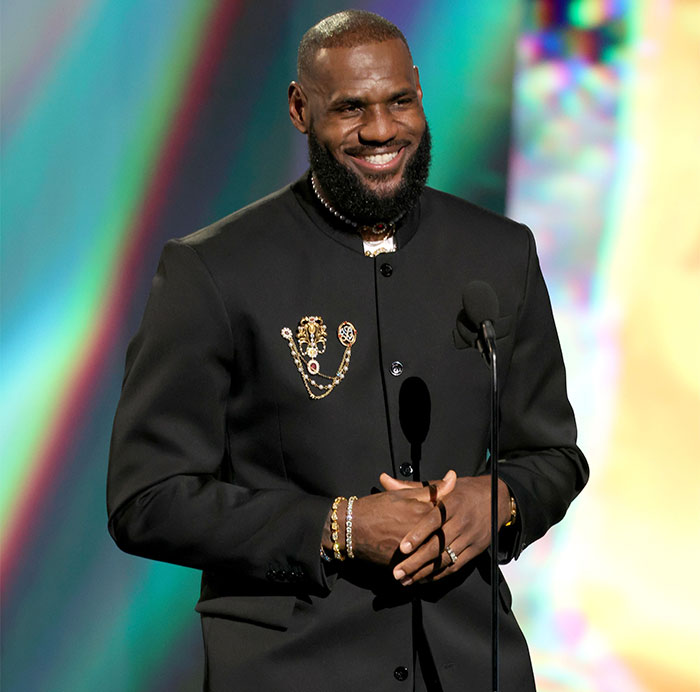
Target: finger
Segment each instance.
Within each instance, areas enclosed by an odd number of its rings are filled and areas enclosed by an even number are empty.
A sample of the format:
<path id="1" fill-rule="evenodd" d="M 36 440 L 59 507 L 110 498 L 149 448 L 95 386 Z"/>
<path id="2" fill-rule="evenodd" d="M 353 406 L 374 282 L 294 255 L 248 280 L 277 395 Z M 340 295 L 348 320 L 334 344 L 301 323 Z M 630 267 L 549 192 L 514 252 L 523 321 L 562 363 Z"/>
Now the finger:
<path id="1" fill-rule="evenodd" d="M 396 490 L 417 489 L 430 486 L 427 482 L 408 481 L 397 479 L 386 473 L 382 473 L 379 477 L 380 483 L 385 490 Z M 438 497 L 443 497 L 450 493 L 455 487 L 457 477 L 455 471 L 449 470 L 443 479 L 434 484 L 438 489 Z"/>
<path id="2" fill-rule="evenodd" d="M 407 578 L 412 583 L 425 583 L 435 581 L 454 573 L 463 567 L 482 551 L 476 546 L 469 543 L 469 539 L 461 536 L 445 546 L 439 557 L 424 565 L 412 575 L 407 575 L 402 583 L 404 586 Z"/>
<path id="3" fill-rule="evenodd" d="M 450 469 L 445 475 L 442 480 L 437 483 L 438 491 L 438 498 L 441 499 L 445 497 L 455 489 L 457 479 L 457 475 L 454 470 Z"/>
<path id="4" fill-rule="evenodd" d="M 412 554 L 393 568 L 394 576 L 400 581 L 407 579 L 415 580 L 416 574 L 420 572 L 422 576 L 443 567 L 441 562 L 445 548 L 449 543 L 442 529 L 439 529 Z M 455 546 L 455 550 L 461 550 L 467 543 L 464 539 L 454 538 L 451 544 Z"/>
<path id="5" fill-rule="evenodd" d="M 438 575 L 444 574 L 446 570 L 454 571 L 455 568 L 449 555 L 444 550 L 439 557 L 423 566 L 412 575 L 408 575 L 401 581 L 402 585 L 408 586 L 412 583 L 424 583 L 435 580 Z"/>
<path id="6" fill-rule="evenodd" d="M 384 489 L 388 491 L 397 490 L 401 490 L 421 488 L 422 487 L 421 483 L 412 481 L 404 481 L 396 479 L 386 473 L 382 473 L 379 478 L 380 483 Z"/>
<path id="7" fill-rule="evenodd" d="M 440 559 L 441 551 L 445 544 L 445 540 L 444 533 L 440 530 L 440 536 L 436 533 L 418 547 L 418 549 L 393 568 L 393 577 L 405 585 L 412 582 L 419 571 L 424 570 L 426 574 L 435 569 L 437 565 L 433 564 Z"/>
<path id="8" fill-rule="evenodd" d="M 444 514 L 439 507 L 435 507 L 423 517 L 423 519 L 401 539 L 399 546 L 400 552 L 407 554 L 411 553 L 422 544 L 428 540 L 431 535 L 441 528 L 444 522 L 443 518 Z"/>
<path id="9" fill-rule="evenodd" d="M 396 566 L 393 571 L 394 576 L 404 585 L 430 578 L 446 570 L 450 573 L 464 565 L 473 556 L 464 554 L 469 545 L 468 539 L 461 536 L 455 538 L 450 542 L 446 541 L 443 533 L 441 537 L 439 531 L 410 556 Z M 457 559 L 455 563 L 445 548 L 449 547 L 454 553 Z"/>
<path id="10" fill-rule="evenodd" d="M 448 518 L 446 508 L 442 500 L 454 489 L 456 482 L 456 473 L 450 469 L 443 480 L 429 485 L 427 489 L 428 499 L 435 498 L 433 503 L 437 512 L 430 512 L 410 531 L 402 538 L 399 544 L 401 553 L 409 554 L 429 537 L 439 526 L 444 525 Z"/>
<path id="11" fill-rule="evenodd" d="M 392 492 L 402 492 L 417 500 L 431 502 L 431 485 L 425 481 L 421 483 L 414 481 L 402 481 L 395 478 L 387 473 L 383 473 L 379 475 L 379 480 L 384 490 Z M 448 471 L 443 479 L 432 484 L 437 488 L 437 499 L 448 496 L 454 489 L 457 481 L 457 474 L 453 471 Z"/>
<path id="12" fill-rule="evenodd" d="M 433 506 L 437 506 L 439 501 L 451 493 L 455 489 L 457 479 L 456 472 L 450 470 L 445 475 L 441 481 L 433 482 L 427 484 L 428 496 L 428 500 Z"/>
<path id="13" fill-rule="evenodd" d="M 421 570 L 424 574 L 415 574 L 412 580 L 413 582 L 430 583 L 441 579 L 454 573 L 463 567 L 483 551 L 476 546 L 470 545 L 458 554 L 456 562 L 453 562 L 448 553 L 445 551 L 440 567 L 435 569 L 431 572 L 430 570 Z"/>

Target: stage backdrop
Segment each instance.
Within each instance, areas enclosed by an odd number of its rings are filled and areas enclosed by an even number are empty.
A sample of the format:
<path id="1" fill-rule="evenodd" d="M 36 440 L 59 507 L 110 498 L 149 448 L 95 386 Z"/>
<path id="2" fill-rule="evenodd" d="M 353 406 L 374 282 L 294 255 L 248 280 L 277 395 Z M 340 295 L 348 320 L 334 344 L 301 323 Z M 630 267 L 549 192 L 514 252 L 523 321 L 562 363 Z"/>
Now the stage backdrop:
<path id="1" fill-rule="evenodd" d="M 121 554 L 106 533 L 105 480 L 111 421 L 119 394 L 126 346 L 138 323 L 161 246 L 167 238 L 186 234 L 295 179 L 306 167 L 306 140 L 289 125 L 285 90 L 294 73 L 296 45 L 306 27 L 343 6 L 340 2 L 233 0 L 1 0 L 2 378 L 0 513 L 2 548 L 2 689 L 8 692 L 190 692 L 201 688 L 202 656 L 198 619 L 192 609 L 198 594 L 198 573 Z M 378 1 L 353 4 L 385 15 L 404 29 L 421 72 L 426 111 L 435 140 L 431 184 L 527 222 L 535 232 L 560 331 L 583 448 L 591 461 L 592 482 L 564 521 L 507 568 L 520 621 L 529 639 L 540 692 L 686 692 L 700 689 L 700 606 L 693 580 L 699 572 L 700 324 L 700 4 L 694 0 Z"/>

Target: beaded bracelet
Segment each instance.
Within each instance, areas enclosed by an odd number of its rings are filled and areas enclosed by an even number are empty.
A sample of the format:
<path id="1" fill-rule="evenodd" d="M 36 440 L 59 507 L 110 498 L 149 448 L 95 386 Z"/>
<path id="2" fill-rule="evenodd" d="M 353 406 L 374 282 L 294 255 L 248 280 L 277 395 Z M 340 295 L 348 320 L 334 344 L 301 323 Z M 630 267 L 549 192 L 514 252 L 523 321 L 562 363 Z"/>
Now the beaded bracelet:
<path id="1" fill-rule="evenodd" d="M 333 542 L 333 550 L 335 559 L 341 561 L 345 561 L 345 556 L 342 554 L 339 542 L 339 528 L 337 511 L 341 501 L 346 501 L 345 497 L 340 496 L 335 498 L 332 506 L 331 519 L 331 539 Z"/>
<path id="2" fill-rule="evenodd" d="M 346 551 L 348 558 L 354 559 L 354 555 L 352 541 L 352 513 L 354 501 L 358 499 L 357 496 L 351 496 L 348 500 L 346 514 L 346 520 L 345 524 L 346 528 Z"/>

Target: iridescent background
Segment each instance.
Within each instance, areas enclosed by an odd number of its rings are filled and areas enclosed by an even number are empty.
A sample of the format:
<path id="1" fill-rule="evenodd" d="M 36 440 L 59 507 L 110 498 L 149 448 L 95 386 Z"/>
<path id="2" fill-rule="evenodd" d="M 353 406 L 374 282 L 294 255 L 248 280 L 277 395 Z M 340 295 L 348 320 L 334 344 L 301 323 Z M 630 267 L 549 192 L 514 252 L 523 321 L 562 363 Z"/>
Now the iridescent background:
<path id="1" fill-rule="evenodd" d="M 308 25 L 344 6 L 339 2 L 235 0 L 1 0 L 2 190 L 2 376 L 0 519 L 2 546 L 2 690 L 12 691 L 93 692 L 191 691 L 201 688 L 202 658 L 198 619 L 192 609 L 199 589 L 197 572 L 126 556 L 115 548 L 105 529 L 104 487 L 111 420 L 119 393 L 125 347 L 138 322 L 160 247 L 167 238 L 186 234 L 296 178 L 305 168 L 305 140 L 289 126 L 284 99 L 299 38 Z M 696 0 L 381 1 L 354 4 L 384 14 L 404 29 L 419 67 L 435 144 L 431 183 L 532 225 L 551 294 L 569 372 L 569 387 L 592 472 L 589 486 L 562 523 L 506 569 L 531 648 L 540 692 L 687 692 L 700 689 L 700 602 L 694 580 L 700 572 L 700 147 L 700 3 Z"/>

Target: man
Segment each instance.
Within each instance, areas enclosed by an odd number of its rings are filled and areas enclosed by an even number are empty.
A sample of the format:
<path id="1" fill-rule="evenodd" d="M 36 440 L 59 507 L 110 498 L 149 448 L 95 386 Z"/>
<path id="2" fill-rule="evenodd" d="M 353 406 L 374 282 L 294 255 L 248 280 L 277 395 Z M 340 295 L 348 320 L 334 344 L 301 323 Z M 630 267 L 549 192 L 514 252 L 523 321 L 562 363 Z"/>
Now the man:
<path id="1" fill-rule="evenodd" d="M 422 107 L 422 89 L 405 38 L 393 24 L 369 12 L 349 11 L 328 17 L 309 30 L 299 46 L 298 79 L 289 86 L 289 112 L 294 127 L 308 136 L 311 170 L 297 182 L 199 232 L 166 245 L 141 326 L 128 351 L 123 393 L 115 420 L 108 487 L 110 530 L 120 547 L 132 553 L 202 569 L 201 613 L 206 653 L 206 690 L 487 690 L 490 684 L 489 485 L 488 475 L 489 373 L 477 349 L 452 335 L 464 287 L 475 278 L 493 286 L 501 309 L 495 322 L 500 368 L 501 418 L 498 502 L 502 559 L 508 561 L 560 519 L 587 479 L 587 464 L 575 444 L 575 423 L 567 398 L 559 346 L 531 235 L 527 228 L 426 186 L 431 142 Z M 501 683 L 503 692 L 535 689 L 526 644 L 513 616 L 507 586 L 501 582 Z"/>

